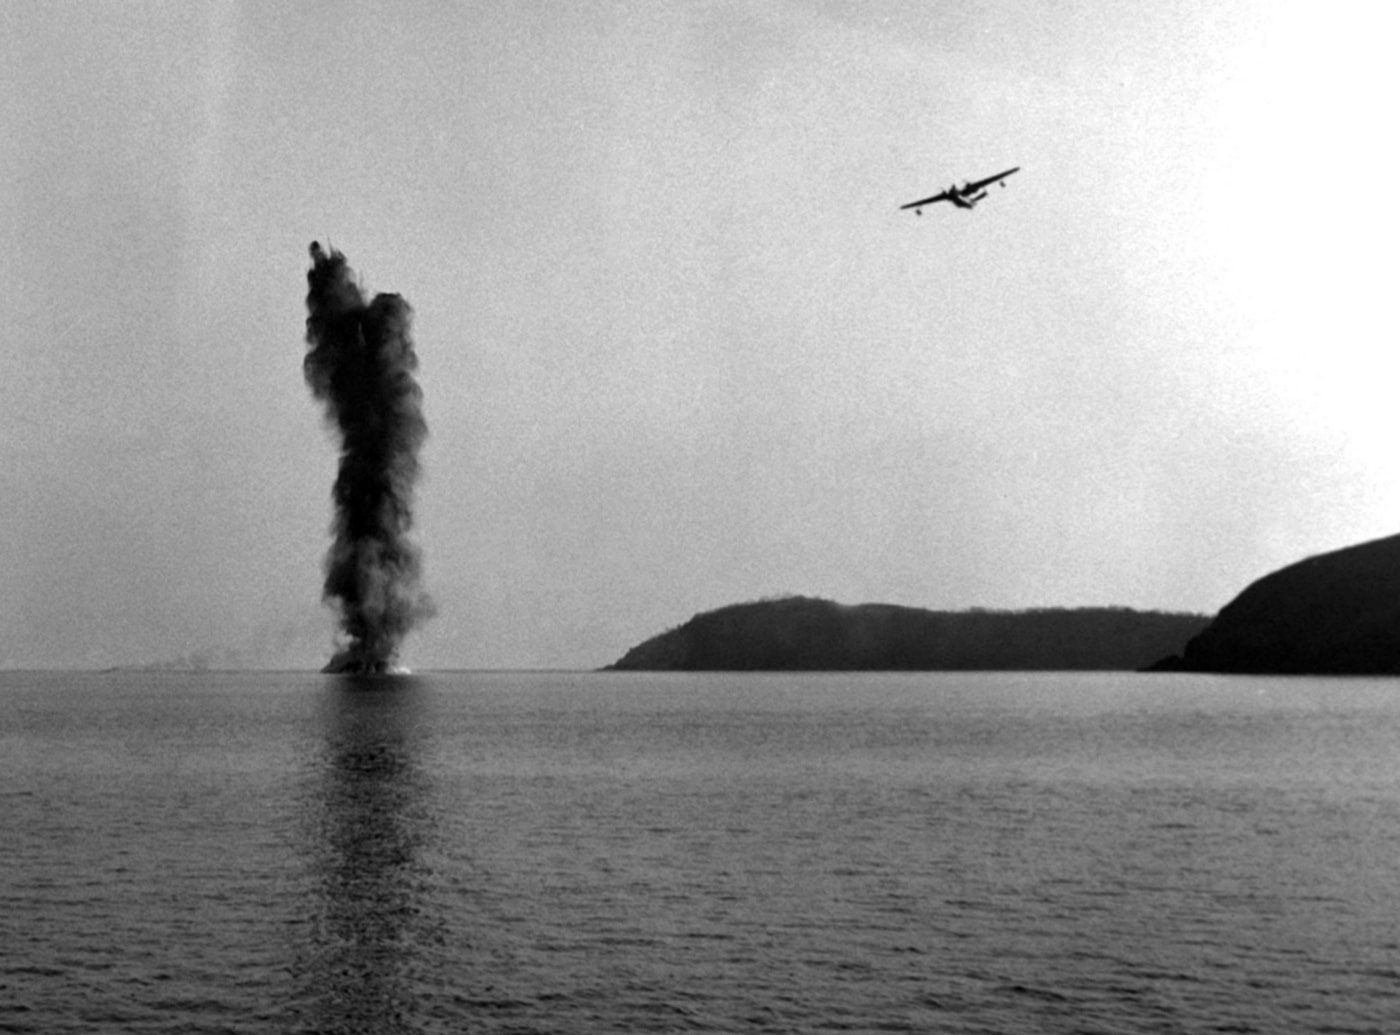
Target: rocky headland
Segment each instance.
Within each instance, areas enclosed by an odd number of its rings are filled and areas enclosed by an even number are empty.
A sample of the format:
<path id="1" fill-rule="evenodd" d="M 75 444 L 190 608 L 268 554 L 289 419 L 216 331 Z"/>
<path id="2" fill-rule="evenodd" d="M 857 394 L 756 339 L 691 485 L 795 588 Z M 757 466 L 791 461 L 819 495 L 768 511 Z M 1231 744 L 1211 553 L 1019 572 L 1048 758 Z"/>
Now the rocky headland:
<path id="1" fill-rule="evenodd" d="M 1400 673 L 1400 538 L 1399 534 L 1307 558 L 1266 575 L 1249 585 L 1222 609 L 1211 623 L 1177 652 L 1152 665 L 1151 670 L 1257 674 L 1336 675 L 1388 675 Z"/>

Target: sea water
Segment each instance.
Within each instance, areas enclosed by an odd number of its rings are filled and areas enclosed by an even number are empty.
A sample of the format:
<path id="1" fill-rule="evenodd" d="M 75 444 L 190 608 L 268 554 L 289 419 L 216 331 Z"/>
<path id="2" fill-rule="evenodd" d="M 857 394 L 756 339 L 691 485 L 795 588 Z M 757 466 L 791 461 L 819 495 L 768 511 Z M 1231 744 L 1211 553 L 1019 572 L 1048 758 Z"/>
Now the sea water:
<path id="1" fill-rule="evenodd" d="M 0 1031 L 9 1032 L 945 1032 L 1400 1032 L 1400 682 L 1114 674 L 435 674 L 363 681 L 308 674 L 0 674 Z"/>

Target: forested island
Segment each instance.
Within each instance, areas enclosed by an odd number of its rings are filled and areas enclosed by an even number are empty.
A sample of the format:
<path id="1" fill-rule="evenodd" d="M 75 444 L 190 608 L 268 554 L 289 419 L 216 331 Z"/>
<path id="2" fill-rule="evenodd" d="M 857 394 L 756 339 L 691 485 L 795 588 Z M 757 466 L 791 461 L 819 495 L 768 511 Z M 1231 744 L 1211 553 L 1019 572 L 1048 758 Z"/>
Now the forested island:
<path id="1" fill-rule="evenodd" d="M 1178 651 L 1209 624 L 1209 616 L 1188 613 L 1140 611 L 1115 607 L 1061 609 L 936 611 L 881 603 L 845 605 L 818 598 L 794 596 L 732 605 L 698 614 L 682 625 L 644 641 L 607 668 L 611 670 L 896 670 L 1137 670 Z"/>
<path id="2" fill-rule="evenodd" d="M 1330 675 L 1400 675 L 1400 538 L 1399 534 L 1314 556 L 1270 573 L 1251 584 L 1222 609 L 1210 625 L 1179 651 L 1151 666 L 1154 670 L 1262 674 Z"/>

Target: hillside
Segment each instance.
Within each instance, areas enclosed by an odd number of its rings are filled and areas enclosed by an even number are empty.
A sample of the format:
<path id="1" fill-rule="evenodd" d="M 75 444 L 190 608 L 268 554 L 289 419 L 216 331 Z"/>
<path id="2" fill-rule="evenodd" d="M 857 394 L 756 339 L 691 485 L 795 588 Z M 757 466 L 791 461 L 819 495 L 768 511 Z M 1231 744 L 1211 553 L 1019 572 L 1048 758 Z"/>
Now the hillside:
<path id="1" fill-rule="evenodd" d="M 1179 653 L 1152 665 L 1153 670 L 1237 673 L 1347 675 L 1400 673 L 1400 537 L 1396 535 L 1311 557 L 1273 572 L 1253 582 L 1220 611 L 1216 618 Z"/>
<path id="2" fill-rule="evenodd" d="M 885 604 L 844 605 L 805 596 L 732 605 L 693 616 L 688 622 L 636 645 L 608 669 L 619 670 L 1137 670 L 1179 649 L 1210 621 L 1205 615 L 1137 611 L 1124 608 L 1041 609 L 1022 611 L 935 611 Z"/>

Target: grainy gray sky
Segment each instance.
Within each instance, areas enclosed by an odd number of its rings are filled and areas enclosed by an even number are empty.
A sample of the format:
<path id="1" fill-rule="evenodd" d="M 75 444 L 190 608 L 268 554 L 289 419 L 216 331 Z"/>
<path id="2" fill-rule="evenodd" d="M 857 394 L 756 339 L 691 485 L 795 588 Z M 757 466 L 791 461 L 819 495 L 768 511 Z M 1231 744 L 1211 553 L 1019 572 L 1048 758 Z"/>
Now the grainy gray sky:
<path id="1" fill-rule="evenodd" d="M 783 592 L 944 608 L 1106 604 L 1214 611 L 1257 575 L 1305 555 L 1395 531 L 1400 504 L 1391 249 L 1398 216 L 1389 163 L 1398 16 L 1376 4 L 1339 16 L 1272 0 L 899 3 L 866 0 L 562 3 L 28 2 L 0 2 L 0 219 L 7 338 L 0 347 L 0 665 L 100 667 L 205 653 L 218 663 L 315 667 L 327 656 L 332 619 L 318 604 L 336 450 L 300 377 L 307 244 L 317 238 L 344 251 L 370 291 L 399 291 L 413 304 L 429 432 L 416 530 L 440 616 L 405 645 L 416 667 L 594 667 L 703 608 Z M 938 204 L 916 219 L 898 204 L 1015 165 L 1022 169 L 972 214 Z"/>

